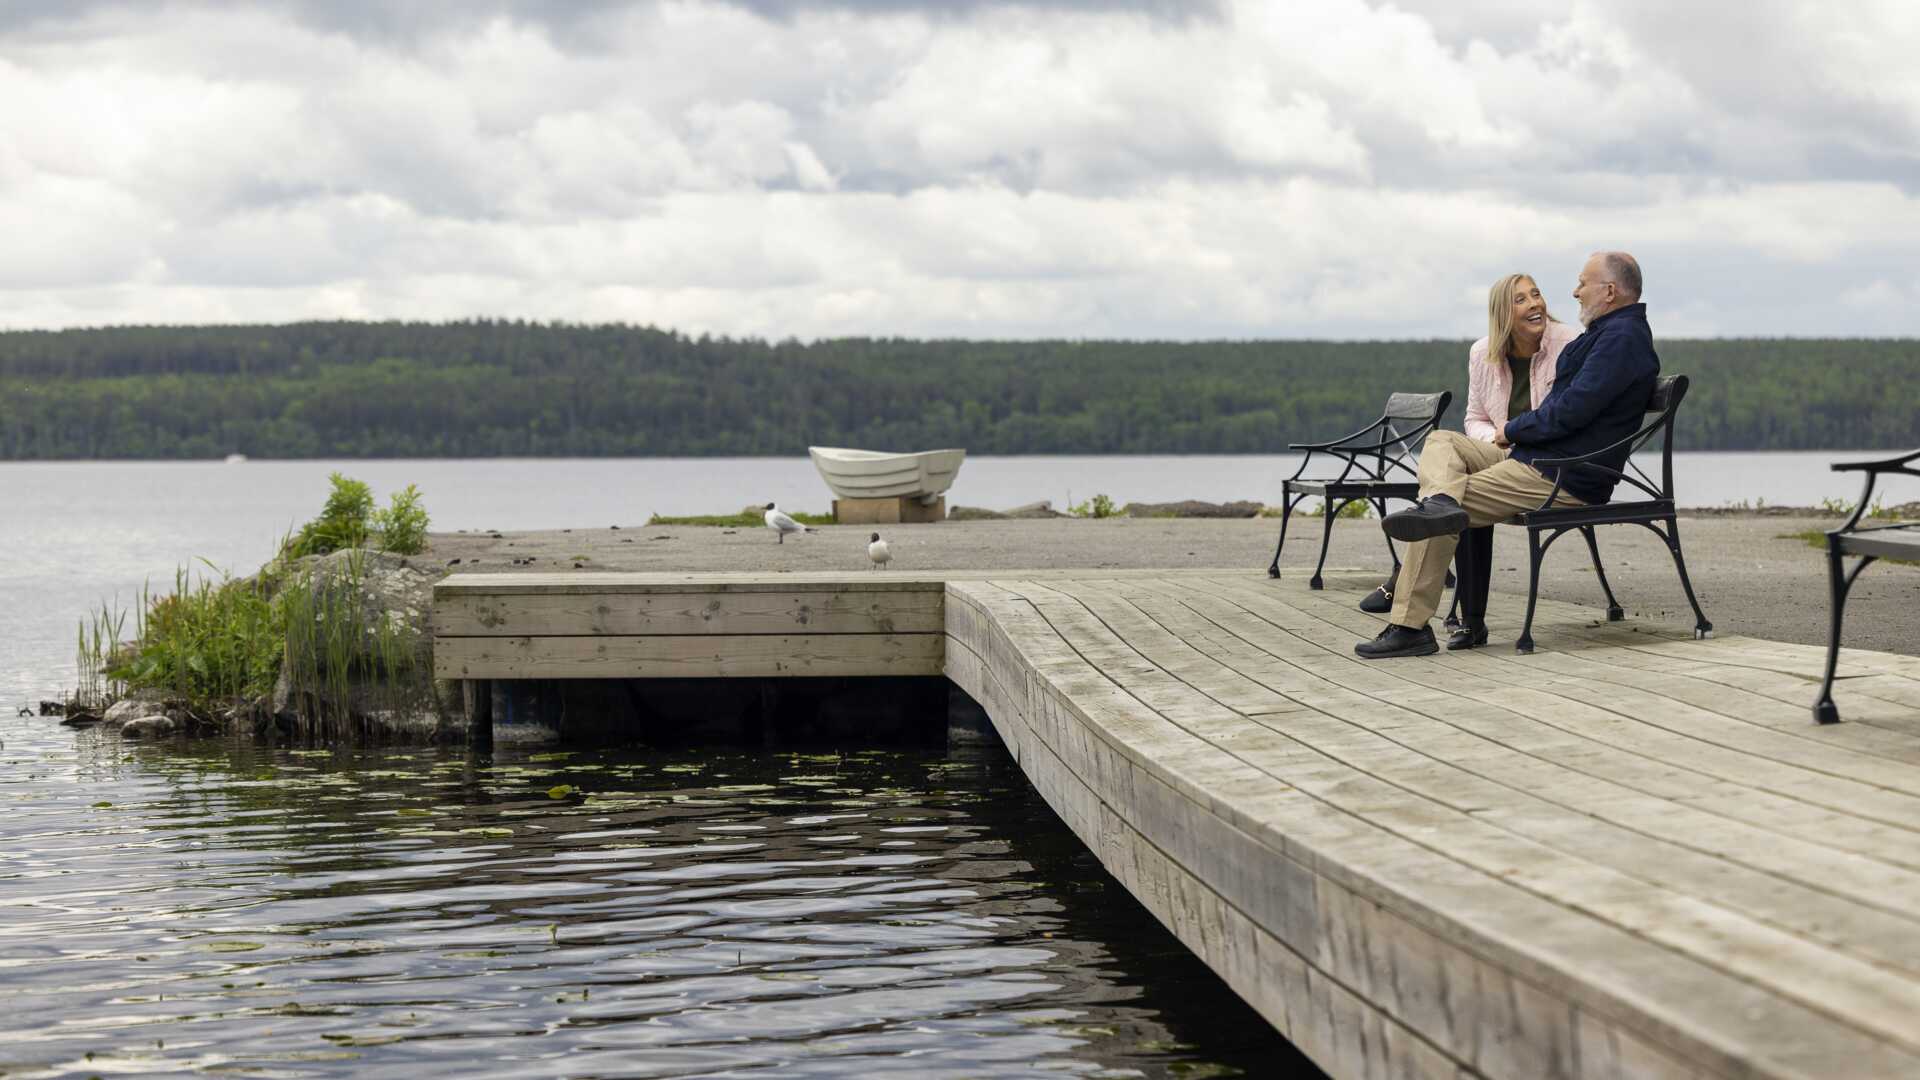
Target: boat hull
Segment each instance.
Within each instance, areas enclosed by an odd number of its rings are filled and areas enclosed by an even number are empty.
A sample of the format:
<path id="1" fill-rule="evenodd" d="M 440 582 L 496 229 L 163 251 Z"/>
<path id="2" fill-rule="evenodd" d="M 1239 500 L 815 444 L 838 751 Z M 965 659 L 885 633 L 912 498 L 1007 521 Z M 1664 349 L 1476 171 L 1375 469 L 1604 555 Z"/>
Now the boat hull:
<path id="1" fill-rule="evenodd" d="M 936 498 L 950 488 L 964 459 L 965 449 L 946 449 L 912 453 L 891 453 L 828 447 L 809 447 L 809 454 L 816 468 L 835 495 L 843 499 L 884 498 L 896 497 L 929 500 Z"/>

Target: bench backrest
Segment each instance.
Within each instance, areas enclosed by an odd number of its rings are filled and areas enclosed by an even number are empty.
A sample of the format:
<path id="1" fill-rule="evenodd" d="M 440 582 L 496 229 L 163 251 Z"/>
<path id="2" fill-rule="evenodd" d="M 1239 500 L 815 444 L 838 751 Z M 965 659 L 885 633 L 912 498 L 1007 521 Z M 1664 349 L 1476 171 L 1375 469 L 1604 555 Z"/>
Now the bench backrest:
<path id="1" fill-rule="evenodd" d="M 1683 374 L 1659 376 L 1649 396 L 1645 411 L 1649 419 L 1631 440 L 1626 465 L 1619 479 L 1651 499 L 1673 500 L 1674 496 L 1672 461 L 1674 420 L 1678 408 L 1685 396 L 1689 385 L 1689 377 Z M 1641 450 L 1656 434 L 1661 437 L 1661 477 L 1657 484 L 1633 459 L 1633 455 Z"/>

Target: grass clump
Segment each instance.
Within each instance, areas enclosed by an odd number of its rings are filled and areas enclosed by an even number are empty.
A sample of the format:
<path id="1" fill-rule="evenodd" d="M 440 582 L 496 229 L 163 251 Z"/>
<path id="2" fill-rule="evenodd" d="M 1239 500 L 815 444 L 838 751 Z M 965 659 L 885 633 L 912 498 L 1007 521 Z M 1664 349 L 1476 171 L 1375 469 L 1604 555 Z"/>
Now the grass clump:
<path id="1" fill-rule="evenodd" d="M 742 528 L 765 526 L 764 511 L 744 511 L 730 515 L 708 515 L 674 516 L 654 514 L 647 521 L 647 526 L 704 526 Z M 807 526 L 819 526 L 836 524 L 831 514 L 815 514 L 793 511 L 786 511 L 797 523 Z"/>
<path id="2" fill-rule="evenodd" d="M 1068 513 L 1074 517 L 1103 519 L 1119 515 L 1122 509 L 1106 494 L 1096 494 L 1090 499 L 1077 504 L 1069 504 Z"/>

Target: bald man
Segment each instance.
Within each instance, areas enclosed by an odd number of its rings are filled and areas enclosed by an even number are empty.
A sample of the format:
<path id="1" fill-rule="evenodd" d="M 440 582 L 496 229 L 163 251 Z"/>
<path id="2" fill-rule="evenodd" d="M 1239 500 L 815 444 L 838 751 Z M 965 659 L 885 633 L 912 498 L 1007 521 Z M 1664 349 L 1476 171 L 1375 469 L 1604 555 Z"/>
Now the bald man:
<path id="1" fill-rule="evenodd" d="M 1387 627 L 1374 640 L 1356 645 L 1355 654 L 1367 659 L 1430 655 L 1439 649 L 1429 623 L 1436 609 L 1461 531 L 1502 521 L 1516 513 L 1539 508 L 1555 487 L 1555 470 L 1535 467 L 1535 460 L 1581 456 L 1620 442 L 1639 429 L 1660 369 L 1641 297 L 1641 269 L 1630 254 L 1615 251 L 1594 253 L 1584 265 L 1573 293 L 1585 332 L 1565 347 L 1557 360 L 1553 387 L 1538 409 L 1510 421 L 1491 445 L 1456 432 L 1436 431 L 1428 437 L 1419 462 L 1420 503 L 1387 516 L 1381 525 L 1390 537 L 1408 543 Z M 1595 469 L 1573 468 L 1565 476 L 1554 507 L 1600 504 L 1609 501 L 1616 479 Z M 1622 448 L 1598 463 L 1616 471 L 1623 467 L 1628 453 Z"/>

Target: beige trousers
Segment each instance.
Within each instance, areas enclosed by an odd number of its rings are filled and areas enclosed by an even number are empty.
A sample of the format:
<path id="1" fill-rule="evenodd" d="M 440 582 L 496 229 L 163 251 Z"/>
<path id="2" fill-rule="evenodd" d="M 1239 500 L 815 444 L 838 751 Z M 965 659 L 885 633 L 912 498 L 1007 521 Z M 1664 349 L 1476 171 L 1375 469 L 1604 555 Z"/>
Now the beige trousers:
<path id="1" fill-rule="evenodd" d="M 1421 496 L 1445 494 L 1455 499 L 1469 514 L 1469 527 L 1492 525 L 1523 511 L 1537 509 L 1552 490 L 1554 484 L 1530 465 L 1509 459 L 1509 451 L 1454 431 L 1435 431 L 1429 435 L 1421 452 L 1418 474 Z M 1455 533 L 1409 544 L 1405 546 L 1390 619 L 1393 624 L 1419 629 L 1434 616 L 1460 536 Z M 1584 505 L 1563 492 L 1555 499 L 1555 507 Z"/>

